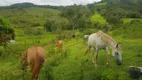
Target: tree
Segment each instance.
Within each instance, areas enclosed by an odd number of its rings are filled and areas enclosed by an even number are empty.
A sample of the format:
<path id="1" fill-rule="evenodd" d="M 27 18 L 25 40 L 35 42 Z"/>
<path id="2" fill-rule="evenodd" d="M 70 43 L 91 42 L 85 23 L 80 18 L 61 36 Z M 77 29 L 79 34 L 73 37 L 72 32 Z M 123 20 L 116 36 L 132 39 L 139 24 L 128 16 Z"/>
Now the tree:
<path id="1" fill-rule="evenodd" d="M 65 17 L 67 17 L 67 19 L 68 19 L 70 24 L 72 25 L 72 29 L 75 30 L 73 29 L 78 29 L 84 27 L 85 27 L 86 24 L 89 18 L 90 12 L 87 6 L 81 6 L 83 5 L 78 6 L 74 5 L 74 6 L 66 8 L 62 13 L 61 15 Z"/>
<path id="2" fill-rule="evenodd" d="M 45 24 L 44 25 L 44 26 L 46 30 L 46 31 L 50 31 L 51 32 L 52 31 L 52 27 L 55 22 L 51 20 L 47 19 Z"/>
<path id="3" fill-rule="evenodd" d="M 12 39 L 16 38 L 15 37 L 14 30 L 8 20 L 0 16 L 0 35 L 5 34 L 11 34 L 12 35 Z"/>
<path id="4" fill-rule="evenodd" d="M 2 17 L 0 17 L 0 47 L 1 45 L 4 46 L 5 50 L 6 50 L 7 45 L 7 41 L 11 39 L 15 39 L 14 29 L 11 27 L 11 25 L 8 20 Z"/>

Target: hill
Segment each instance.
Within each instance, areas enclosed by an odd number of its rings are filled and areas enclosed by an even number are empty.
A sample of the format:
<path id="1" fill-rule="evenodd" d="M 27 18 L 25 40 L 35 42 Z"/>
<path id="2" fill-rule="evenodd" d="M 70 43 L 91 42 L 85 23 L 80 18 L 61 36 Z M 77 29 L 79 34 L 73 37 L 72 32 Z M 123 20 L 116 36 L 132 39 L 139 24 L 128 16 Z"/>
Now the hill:
<path id="1" fill-rule="evenodd" d="M 50 18 L 48 19 L 55 19 L 60 17 L 59 15 L 61 12 L 57 10 L 53 9 L 46 8 L 34 7 L 22 8 L 24 7 L 20 8 L 16 7 L 17 8 L 1 8 L 0 11 L 0 15 L 5 17 L 5 18 L 9 19 L 10 22 L 16 27 L 21 27 L 30 26 L 43 25 L 46 20 L 46 19 Z M 6 13 L 8 14 L 5 14 Z"/>
<path id="2" fill-rule="evenodd" d="M 12 7 L 27 7 L 38 6 L 32 3 L 26 2 L 22 2 L 24 3 L 16 3 L 9 6 Z"/>
<path id="3" fill-rule="evenodd" d="M 142 5 L 140 4 L 142 4 L 141 0 L 102 0 L 102 1 L 98 3 L 90 4 L 88 6 L 92 11 L 97 10 L 101 15 L 105 17 L 110 24 L 116 24 L 114 25 L 121 24 L 123 18 L 142 18 L 142 8 L 141 10 Z"/>

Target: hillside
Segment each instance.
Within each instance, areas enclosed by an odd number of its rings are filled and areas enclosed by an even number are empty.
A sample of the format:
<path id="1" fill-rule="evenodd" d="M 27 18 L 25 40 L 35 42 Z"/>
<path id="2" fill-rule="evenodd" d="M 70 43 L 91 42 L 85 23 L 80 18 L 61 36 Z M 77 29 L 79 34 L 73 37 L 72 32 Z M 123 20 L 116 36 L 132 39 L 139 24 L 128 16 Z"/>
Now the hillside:
<path id="1" fill-rule="evenodd" d="M 24 27 L 29 26 L 31 27 L 43 25 L 46 21 L 48 19 L 54 20 L 57 21 L 58 19 L 62 19 L 59 21 L 65 20 L 65 18 L 60 17 L 60 14 L 61 12 L 57 10 L 53 9 L 46 8 L 34 7 L 27 7 L 29 8 L 22 7 L 20 8 L 16 7 L 14 8 L 0 8 L 0 15 L 5 17 L 5 18 L 9 19 L 9 20 L 13 25 L 15 27 Z M 5 14 L 6 13 L 8 14 Z"/>
<path id="2" fill-rule="evenodd" d="M 26 2 L 22 2 L 24 3 L 16 3 L 9 6 L 12 7 L 29 7 L 38 6 L 32 3 Z"/>
<path id="3" fill-rule="evenodd" d="M 102 1 L 98 3 L 90 4 L 88 5 L 90 9 L 94 11 L 95 10 L 97 10 L 101 15 L 105 17 L 110 24 L 114 24 L 116 25 L 121 23 L 122 18 L 142 18 L 142 7 L 141 9 L 142 5 L 140 4 L 142 4 L 141 0 L 102 0 Z"/>

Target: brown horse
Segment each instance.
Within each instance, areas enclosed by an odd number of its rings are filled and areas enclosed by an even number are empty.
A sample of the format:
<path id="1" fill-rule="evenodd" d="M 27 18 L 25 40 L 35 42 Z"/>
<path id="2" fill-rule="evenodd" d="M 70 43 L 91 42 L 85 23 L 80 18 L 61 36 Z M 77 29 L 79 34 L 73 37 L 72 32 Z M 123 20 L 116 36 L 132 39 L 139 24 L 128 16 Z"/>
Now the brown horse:
<path id="1" fill-rule="evenodd" d="M 33 47 L 27 49 L 22 56 L 20 62 L 22 65 L 22 69 L 23 69 L 27 66 L 29 65 L 31 69 L 32 73 L 32 80 L 37 80 L 38 79 L 38 75 L 40 71 L 40 69 L 41 69 L 45 59 L 45 49 L 42 47 L 37 46 L 33 46 Z"/>
<path id="2" fill-rule="evenodd" d="M 62 40 L 58 40 L 57 42 L 56 40 L 56 45 L 57 49 L 59 52 L 62 51 L 63 45 L 63 41 Z"/>

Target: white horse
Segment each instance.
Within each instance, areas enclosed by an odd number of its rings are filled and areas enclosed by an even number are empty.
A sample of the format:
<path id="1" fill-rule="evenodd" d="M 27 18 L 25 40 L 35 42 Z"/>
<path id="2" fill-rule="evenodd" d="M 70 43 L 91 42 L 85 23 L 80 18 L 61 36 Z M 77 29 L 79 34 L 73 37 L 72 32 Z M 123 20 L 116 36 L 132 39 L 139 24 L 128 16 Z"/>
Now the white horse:
<path id="1" fill-rule="evenodd" d="M 10 40 L 9 43 L 12 44 L 19 44 L 14 40 Z"/>
<path id="2" fill-rule="evenodd" d="M 120 45 L 108 35 L 104 33 L 101 31 L 99 31 L 99 32 L 91 34 L 88 39 L 88 48 L 86 52 L 86 55 L 90 50 L 92 46 L 94 49 L 93 53 L 92 54 L 92 63 L 95 64 L 96 64 L 96 59 L 98 58 L 98 54 L 99 50 L 104 49 L 106 51 L 107 55 L 107 66 L 109 63 L 109 53 L 110 55 L 108 48 L 109 46 L 112 50 L 112 54 L 116 60 L 117 64 L 120 65 L 122 64 L 121 52 Z M 96 51 L 96 55 L 95 56 L 97 57 L 94 58 L 94 54 Z M 86 59 L 87 61 L 88 59 L 88 55 Z"/>

